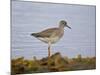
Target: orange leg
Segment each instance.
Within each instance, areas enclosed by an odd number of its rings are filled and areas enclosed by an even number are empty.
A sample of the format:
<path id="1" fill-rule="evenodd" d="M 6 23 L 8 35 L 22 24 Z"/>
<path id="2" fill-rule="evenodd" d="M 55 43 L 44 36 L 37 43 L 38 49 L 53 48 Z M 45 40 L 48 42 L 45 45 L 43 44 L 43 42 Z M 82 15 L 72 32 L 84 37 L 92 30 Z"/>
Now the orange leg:
<path id="1" fill-rule="evenodd" d="M 48 47 L 48 58 L 50 58 L 51 54 L 51 44 L 49 42 Z"/>
<path id="2" fill-rule="evenodd" d="M 48 58 L 50 58 L 51 53 L 50 49 L 50 45 L 48 48 Z"/>
<path id="3" fill-rule="evenodd" d="M 50 67 L 50 61 L 51 51 L 51 47 L 49 42 L 48 47 L 48 70 Z"/>

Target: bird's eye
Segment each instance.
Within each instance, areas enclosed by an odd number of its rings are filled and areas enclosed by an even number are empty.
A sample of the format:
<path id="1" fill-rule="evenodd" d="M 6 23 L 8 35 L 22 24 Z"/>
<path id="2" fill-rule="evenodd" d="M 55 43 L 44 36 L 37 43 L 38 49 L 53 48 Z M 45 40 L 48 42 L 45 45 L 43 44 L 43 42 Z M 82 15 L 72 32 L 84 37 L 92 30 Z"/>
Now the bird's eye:
<path id="1" fill-rule="evenodd" d="M 63 24 L 66 24 L 64 21 Z"/>

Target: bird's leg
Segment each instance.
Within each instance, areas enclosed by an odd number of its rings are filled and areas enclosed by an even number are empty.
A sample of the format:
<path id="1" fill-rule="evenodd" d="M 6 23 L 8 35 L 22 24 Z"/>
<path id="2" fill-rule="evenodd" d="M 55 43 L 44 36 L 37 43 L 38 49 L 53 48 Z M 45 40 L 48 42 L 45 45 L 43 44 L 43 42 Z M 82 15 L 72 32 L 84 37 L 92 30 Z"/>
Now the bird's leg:
<path id="1" fill-rule="evenodd" d="M 50 58 L 51 52 L 50 48 L 51 50 L 51 44 L 49 42 L 48 47 L 48 58 Z"/>
<path id="2" fill-rule="evenodd" d="M 51 49 L 51 43 L 48 43 L 48 64 L 47 62 L 48 66 L 48 71 L 50 68 L 50 60 L 51 52 L 50 47 Z"/>

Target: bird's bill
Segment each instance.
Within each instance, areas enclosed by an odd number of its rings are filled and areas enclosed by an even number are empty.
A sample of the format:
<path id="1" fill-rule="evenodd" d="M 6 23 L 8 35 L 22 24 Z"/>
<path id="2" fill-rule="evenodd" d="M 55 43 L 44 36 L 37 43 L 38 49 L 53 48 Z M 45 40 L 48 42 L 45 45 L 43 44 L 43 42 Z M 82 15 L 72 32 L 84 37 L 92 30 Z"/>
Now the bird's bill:
<path id="1" fill-rule="evenodd" d="M 31 36 L 33 36 L 33 33 L 31 33 Z"/>
<path id="2" fill-rule="evenodd" d="M 67 25 L 65 26 L 68 27 L 70 30 L 71 28 L 71 27 Z"/>

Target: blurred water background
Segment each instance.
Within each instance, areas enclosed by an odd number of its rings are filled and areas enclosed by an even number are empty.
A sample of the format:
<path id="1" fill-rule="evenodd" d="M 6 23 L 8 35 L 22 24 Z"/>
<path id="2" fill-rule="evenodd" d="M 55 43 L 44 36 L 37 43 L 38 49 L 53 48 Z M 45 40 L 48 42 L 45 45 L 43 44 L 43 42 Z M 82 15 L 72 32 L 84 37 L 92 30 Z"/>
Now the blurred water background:
<path id="1" fill-rule="evenodd" d="M 12 58 L 17 58 L 22 56 L 26 58 L 27 59 L 32 59 L 34 55 L 35 56 L 39 59 L 47 56 L 48 55 L 47 44 L 44 43 L 31 36 L 30 34 L 34 32 L 39 32 L 47 28 L 54 27 L 58 27 L 58 24 L 60 20 L 65 20 L 69 23 L 68 24 L 72 29 L 65 28 L 65 30 L 63 38 L 57 43 L 53 45 L 52 46 L 52 54 L 57 53 L 55 52 L 60 52 L 62 56 L 67 56 L 70 58 L 74 57 L 79 54 L 80 54 L 84 57 L 88 57 L 95 56 L 95 18 L 95 6 L 81 5 L 60 4 L 42 3 L 33 2 L 17 1 L 12 1 L 12 23 L 11 27 L 12 31 L 11 46 L 11 50 Z"/>

